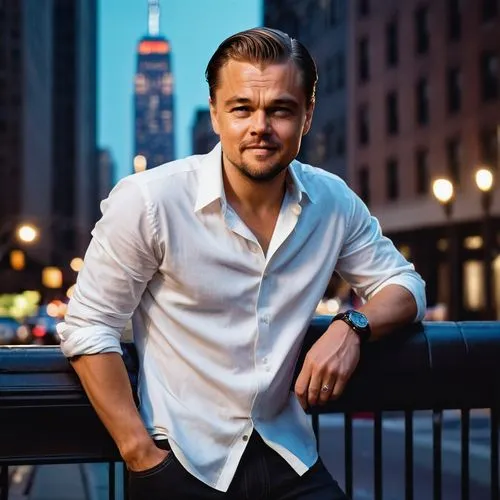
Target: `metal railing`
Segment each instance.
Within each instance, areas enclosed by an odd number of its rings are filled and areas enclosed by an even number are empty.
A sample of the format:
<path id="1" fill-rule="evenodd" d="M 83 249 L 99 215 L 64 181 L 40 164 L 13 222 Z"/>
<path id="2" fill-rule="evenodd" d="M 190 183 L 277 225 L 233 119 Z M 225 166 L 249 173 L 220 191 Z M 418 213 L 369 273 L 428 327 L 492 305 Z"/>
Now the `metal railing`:
<path id="1" fill-rule="evenodd" d="M 383 417 L 385 412 L 402 412 L 404 423 L 404 450 L 405 500 L 414 500 L 414 472 L 413 413 L 418 410 L 432 411 L 432 433 L 433 499 L 442 499 L 442 454 L 443 410 L 460 409 L 460 488 L 462 500 L 470 499 L 470 412 L 474 409 L 489 409 L 490 491 L 491 500 L 499 500 L 500 328 L 500 322 L 472 322 L 456 323 L 446 322 L 415 325 L 384 340 L 364 346 L 360 363 L 341 398 L 323 407 L 315 408 L 310 412 L 318 442 L 323 445 L 319 422 L 322 415 L 334 413 L 343 415 L 344 433 L 345 487 L 348 496 L 353 497 L 354 472 L 353 455 L 353 417 L 359 412 L 369 412 L 373 417 L 373 499 L 383 499 Z M 8 500 L 8 466 L 20 464 L 37 464 L 109 462 L 109 499 L 115 499 L 115 464 L 121 461 L 117 449 L 92 408 L 72 368 L 57 347 L 0 347 L 0 500 Z M 328 325 L 329 317 L 319 317 L 314 319 L 308 331 L 297 367 L 301 366 L 304 355 Z M 136 383 L 137 361 L 133 344 L 124 344 L 124 359 L 134 388 Z"/>

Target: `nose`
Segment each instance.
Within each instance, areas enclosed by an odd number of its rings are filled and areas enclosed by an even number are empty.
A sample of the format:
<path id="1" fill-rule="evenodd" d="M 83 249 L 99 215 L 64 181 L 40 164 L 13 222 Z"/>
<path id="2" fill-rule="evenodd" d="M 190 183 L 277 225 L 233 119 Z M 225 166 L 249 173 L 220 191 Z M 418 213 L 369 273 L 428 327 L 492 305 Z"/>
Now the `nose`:
<path id="1" fill-rule="evenodd" d="M 264 110 L 258 110 L 254 112 L 252 119 L 252 130 L 251 128 L 252 135 L 261 135 L 266 134 L 270 132 L 270 122 L 268 116 Z"/>

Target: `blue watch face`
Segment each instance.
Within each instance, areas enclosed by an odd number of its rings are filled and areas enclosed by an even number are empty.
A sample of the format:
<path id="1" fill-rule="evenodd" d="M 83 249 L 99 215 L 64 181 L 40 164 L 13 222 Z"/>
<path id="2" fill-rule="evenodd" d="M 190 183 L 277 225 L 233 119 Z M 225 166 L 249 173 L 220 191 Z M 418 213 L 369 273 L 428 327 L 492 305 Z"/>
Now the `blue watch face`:
<path id="1" fill-rule="evenodd" d="M 368 325 L 368 321 L 365 315 L 357 311 L 351 311 L 350 314 L 350 319 L 354 324 L 357 327 L 362 329 L 367 327 Z"/>

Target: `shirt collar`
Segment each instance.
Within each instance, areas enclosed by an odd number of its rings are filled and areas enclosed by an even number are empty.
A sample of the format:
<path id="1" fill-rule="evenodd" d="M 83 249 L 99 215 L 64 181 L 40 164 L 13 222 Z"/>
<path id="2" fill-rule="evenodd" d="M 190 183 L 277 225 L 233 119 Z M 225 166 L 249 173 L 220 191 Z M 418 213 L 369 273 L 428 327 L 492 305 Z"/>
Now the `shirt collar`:
<path id="1" fill-rule="evenodd" d="M 222 150 L 220 141 L 202 160 L 202 165 L 200 169 L 200 173 L 198 189 L 195 207 L 195 213 L 206 207 L 215 201 L 219 199 L 224 213 L 227 205 L 222 176 Z M 306 195 L 309 200 L 314 203 L 314 199 L 311 193 L 311 190 L 306 188 L 299 174 L 296 170 L 298 167 L 297 162 L 293 161 L 288 167 L 287 188 L 298 203 L 302 203 L 303 195 Z"/>
<path id="2" fill-rule="evenodd" d="M 298 172 L 299 168 L 299 162 L 293 160 L 288 168 L 287 185 L 288 189 L 290 189 L 296 198 L 299 204 L 301 203 L 304 195 L 313 203 L 315 203 L 315 200 L 311 190 L 311 188 L 307 189 L 302 181 L 300 173 L 302 172 Z"/>
<path id="3" fill-rule="evenodd" d="M 208 154 L 204 156 L 201 162 L 199 181 L 195 209 L 195 213 L 206 207 L 215 201 L 219 199 L 225 212 L 226 200 L 223 184 L 222 173 L 222 152 L 220 141 Z"/>

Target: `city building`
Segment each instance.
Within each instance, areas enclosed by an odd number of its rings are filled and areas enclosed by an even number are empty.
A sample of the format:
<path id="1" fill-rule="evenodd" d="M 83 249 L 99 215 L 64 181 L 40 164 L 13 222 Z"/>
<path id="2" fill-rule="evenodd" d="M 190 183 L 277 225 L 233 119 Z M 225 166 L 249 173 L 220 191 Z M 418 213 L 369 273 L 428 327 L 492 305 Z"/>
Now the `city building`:
<path id="1" fill-rule="evenodd" d="M 96 0 L 45 0 L 5 0 L 0 3 L 0 136 L 0 174 L 4 180 L 0 185 L 0 291 L 18 291 L 30 287 L 39 287 L 41 282 L 39 270 L 44 266 L 68 267 L 70 259 L 83 253 L 90 239 L 90 231 L 97 217 L 96 76 L 96 41 L 97 37 L 96 14 Z M 12 274 L 8 258 L 11 248 L 24 245 L 16 239 L 15 232 L 17 225 L 30 222 L 36 229 L 36 236 L 30 247 L 22 248 L 27 252 L 26 269 Z M 33 275 L 29 275 L 29 262 L 33 262 Z"/>
<path id="2" fill-rule="evenodd" d="M 348 69 L 349 103 L 348 159 L 349 181 L 378 218 L 384 231 L 414 263 L 426 281 L 429 306 L 447 304 L 451 319 L 469 319 L 497 317 L 500 307 L 500 261 L 498 254 L 500 195 L 496 187 L 490 195 L 481 195 L 474 180 L 474 173 L 479 166 L 487 166 L 497 178 L 500 174 L 497 133 L 500 122 L 500 9 L 498 0 L 406 0 L 356 0 L 348 3 L 350 20 Z M 444 211 L 432 193 L 432 181 L 440 176 L 449 179 L 454 187 L 453 197 Z M 493 279 L 494 314 L 488 311 L 488 282 Z M 490 244 L 484 229 L 487 225 L 495 232 Z M 488 199 L 492 199 L 491 218 L 482 210 L 488 208 Z"/>
<path id="3" fill-rule="evenodd" d="M 209 108 L 200 108 L 196 110 L 194 121 L 192 128 L 192 154 L 204 154 L 210 151 L 218 142 L 219 138 L 215 133 L 212 126 Z"/>
<path id="4" fill-rule="evenodd" d="M 160 11 L 159 0 L 149 0 L 148 34 L 139 41 L 137 49 L 137 69 L 135 77 L 135 124 L 134 171 L 154 167 L 175 159 L 174 109 L 173 78 L 171 62 L 171 47 L 169 41 L 159 34 Z"/>
<path id="5" fill-rule="evenodd" d="M 312 0 L 308 1 L 292 0 L 264 0 L 264 26 L 278 29 L 301 41 L 311 53 L 317 65 L 319 76 L 317 91 L 317 104 L 311 129 L 304 138 L 299 156 L 300 160 L 322 168 L 345 178 L 347 166 L 346 156 L 347 152 L 347 87 L 346 80 L 348 28 L 347 8 L 348 0 Z"/>
<path id="6" fill-rule="evenodd" d="M 109 149 L 101 149 L 99 152 L 99 166 L 98 170 L 99 174 L 99 187 L 98 196 L 99 202 L 107 198 L 114 185 L 114 178 L 116 170 L 116 165 L 112 155 Z"/>

